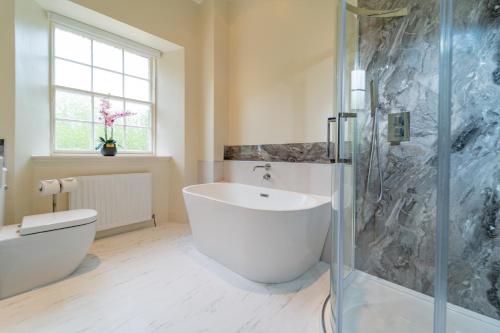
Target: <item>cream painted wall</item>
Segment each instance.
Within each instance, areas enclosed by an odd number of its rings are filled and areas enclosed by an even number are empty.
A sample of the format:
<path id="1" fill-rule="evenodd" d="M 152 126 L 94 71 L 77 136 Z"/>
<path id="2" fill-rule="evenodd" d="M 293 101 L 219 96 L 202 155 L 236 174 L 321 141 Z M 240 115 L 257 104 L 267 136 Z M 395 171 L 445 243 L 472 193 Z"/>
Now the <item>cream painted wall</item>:
<path id="1" fill-rule="evenodd" d="M 183 222 L 187 221 L 185 209 L 181 192 L 182 187 L 185 186 L 186 172 L 186 154 L 188 154 L 186 143 L 185 90 L 185 50 L 179 50 L 163 54 L 157 63 L 157 102 L 156 125 L 157 155 L 163 156 L 172 156 L 172 160 L 169 168 L 169 186 L 168 190 L 169 222 Z M 165 200 L 165 196 L 162 195 L 161 199 Z"/>
<path id="2" fill-rule="evenodd" d="M 302 0 L 235 0 L 230 3 L 229 28 L 229 72 L 229 136 L 228 143 L 233 145 L 248 144 L 307 142 L 325 141 L 324 131 L 326 118 L 333 114 L 333 98 L 335 75 L 334 67 L 335 59 L 334 43 L 336 23 L 336 14 L 335 1 L 327 0 L 306 1 Z"/>
<path id="3" fill-rule="evenodd" d="M 0 2 L 0 45 L 2 45 L 0 53 L 0 137 L 6 140 L 5 154 L 6 164 L 9 170 L 7 183 L 10 187 L 14 182 L 14 155 L 15 117 L 14 113 L 15 107 L 15 47 L 14 30 L 15 26 L 14 19 L 14 0 L 4 0 Z M 15 211 L 14 191 L 8 190 L 6 198 L 6 210 L 5 215 L 6 223 L 14 220 Z"/>
<path id="4" fill-rule="evenodd" d="M 201 11 L 200 23 L 202 60 L 201 67 L 201 101 L 202 101 L 200 134 L 203 139 L 200 147 L 201 151 L 200 158 L 206 161 L 214 161 L 214 108 L 214 57 L 214 39 L 215 35 L 214 26 L 214 15 L 215 9 L 214 0 L 207 0 L 200 5 Z"/>
<path id="5" fill-rule="evenodd" d="M 228 126 L 229 98 L 229 9 L 230 3 L 226 0 L 212 0 L 214 2 L 214 145 L 213 152 L 215 161 L 222 161 L 224 158 L 224 146 L 228 140 L 228 134 L 229 130 Z"/>
<path id="6" fill-rule="evenodd" d="M 32 205 L 31 198 L 27 193 L 32 192 L 33 185 L 31 178 L 32 172 L 31 155 L 47 155 L 50 151 L 50 120 L 48 84 L 49 80 L 49 39 L 50 33 L 49 25 L 45 11 L 32 0 L 15 0 L 15 80 L 16 84 L 15 99 L 15 176 L 14 183 L 11 189 L 14 193 L 15 199 L 15 214 L 14 221 L 19 224 L 24 216 L 30 214 Z"/>
<path id="7" fill-rule="evenodd" d="M 201 129 L 203 139 L 201 157 L 205 162 L 223 161 L 223 149 L 224 145 L 227 141 L 228 125 L 227 121 L 228 113 L 228 93 L 229 89 L 228 84 L 228 44 L 229 32 L 228 27 L 229 2 L 226 0 L 205 0 L 202 4 L 201 26 L 202 72 L 202 125 Z"/>
<path id="8" fill-rule="evenodd" d="M 229 0 L 204 0 L 201 6 L 201 30 L 202 70 L 201 82 L 202 92 L 202 106 L 200 134 L 201 142 L 200 160 L 198 164 L 198 182 L 204 183 L 222 180 L 223 170 L 224 146 L 227 142 L 228 130 L 228 104 L 229 88 L 228 83 L 229 53 L 228 49 L 229 35 Z"/>

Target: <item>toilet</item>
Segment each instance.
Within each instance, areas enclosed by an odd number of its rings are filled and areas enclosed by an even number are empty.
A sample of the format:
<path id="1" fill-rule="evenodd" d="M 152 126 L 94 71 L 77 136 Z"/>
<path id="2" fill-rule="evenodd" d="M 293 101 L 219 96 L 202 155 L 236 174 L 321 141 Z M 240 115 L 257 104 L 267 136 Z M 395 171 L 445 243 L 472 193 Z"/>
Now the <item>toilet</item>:
<path id="1" fill-rule="evenodd" d="M 0 299 L 15 295 L 47 284 L 62 279 L 75 271 L 85 257 L 94 239 L 96 231 L 97 211 L 89 209 L 81 209 L 34 215 L 24 217 L 21 224 L 3 226 L 4 210 L 4 196 L 5 188 L 4 184 L 0 184 Z"/>

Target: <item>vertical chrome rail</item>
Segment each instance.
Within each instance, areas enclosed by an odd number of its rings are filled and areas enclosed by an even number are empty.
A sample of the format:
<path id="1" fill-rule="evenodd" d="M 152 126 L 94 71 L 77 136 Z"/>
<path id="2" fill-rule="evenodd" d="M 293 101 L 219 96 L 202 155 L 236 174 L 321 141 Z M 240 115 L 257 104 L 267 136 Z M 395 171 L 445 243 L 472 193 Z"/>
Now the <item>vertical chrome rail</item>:
<path id="1" fill-rule="evenodd" d="M 434 310 L 434 322 L 433 333 L 446 333 L 447 300 L 448 286 L 447 282 L 448 274 L 448 245 L 449 215 L 450 170 L 451 122 L 451 91 L 453 28 L 453 0 L 440 0 L 440 45 L 439 68 L 439 91 L 438 114 L 438 159 L 437 192 L 436 238 L 435 273 L 434 293 L 435 297 Z"/>

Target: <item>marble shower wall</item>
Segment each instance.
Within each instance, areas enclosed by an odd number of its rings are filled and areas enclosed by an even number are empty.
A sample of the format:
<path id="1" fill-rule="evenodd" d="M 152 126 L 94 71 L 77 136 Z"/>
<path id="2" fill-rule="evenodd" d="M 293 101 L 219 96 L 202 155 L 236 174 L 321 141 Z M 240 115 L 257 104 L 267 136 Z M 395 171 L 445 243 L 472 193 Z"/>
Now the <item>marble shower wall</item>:
<path id="1" fill-rule="evenodd" d="M 500 0 L 484 0 L 480 1 L 456 0 L 454 40 L 452 137 L 453 141 L 451 158 L 450 219 L 449 301 L 498 319 L 500 318 L 500 236 L 500 156 Z"/>
<path id="2" fill-rule="evenodd" d="M 316 142 L 312 143 L 300 143 L 278 144 L 245 145 L 231 146 L 224 146 L 224 160 L 247 161 L 283 162 L 304 163 L 331 163 L 327 155 L 327 142 Z"/>
<path id="3" fill-rule="evenodd" d="M 384 195 L 382 202 L 374 203 L 378 186 L 374 179 L 366 186 L 371 129 L 368 111 L 358 113 L 359 137 L 356 204 L 356 264 L 358 269 L 429 295 L 433 295 L 436 206 L 438 83 L 439 49 L 439 2 L 435 0 L 359 0 L 358 5 L 362 7 L 386 9 L 408 6 L 408 17 L 388 19 L 360 18 L 360 66 L 367 70 L 367 77 L 379 82 L 379 97 L 383 107 L 380 116 L 381 167 L 383 171 Z M 453 63 L 453 87 L 451 198 L 450 211 L 449 302 L 500 320 L 500 240 L 494 236 L 500 234 L 500 92 L 500 0 L 456 0 Z M 411 141 L 391 147 L 387 141 L 387 114 L 396 108 L 411 112 Z"/>

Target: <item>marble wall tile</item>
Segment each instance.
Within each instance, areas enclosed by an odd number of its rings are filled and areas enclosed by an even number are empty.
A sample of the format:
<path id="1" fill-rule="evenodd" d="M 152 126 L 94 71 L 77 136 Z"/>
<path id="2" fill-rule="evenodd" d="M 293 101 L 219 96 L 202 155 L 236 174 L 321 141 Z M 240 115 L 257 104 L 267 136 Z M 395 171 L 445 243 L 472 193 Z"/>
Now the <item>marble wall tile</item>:
<path id="1" fill-rule="evenodd" d="M 360 0 L 358 6 L 387 9 L 408 6 L 409 16 L 402 18 L 386 19 L 362 18 L 359 23 L 360 33 L 361 66 L 367 70 L 367 80 L 374 79 L 379 83 L 380 101 L 383 107 L 379 117 L 384 196 L 380 203 L 375 203 L 377 184 L 375 180 L 365 183 L 368 169 L 371 120 L 368 111 L 358 113 L 359 140 L 356 203 L 356 264 L 358 269 L 429 295 L 433 294 L 436 212 L 437 138 L 439 47 L 439 0 Z M 455 5 L 452 92 L 453 92 L 450 225 L 449 240 L 449 302 L 500 320 L 500 245 L 493 239 L 495 232 L 492 228 L 500 229 L 500 105 L 498 97 L 500 93 L 500 0 L 456 0 Z M 411 140 L 396 147 L 387 143 L 387 115 L 393 108 L 400 108 L 411 113 Z"/>
<path id="2" fill-rule="evenodd" d="M 235 146 L 225 146 L 224 153 L 224 160 L 230 160 L 255 161 L 278 162 L 301 162 L 324 163 L 330 163 L 330 161 L 327 157 L 327 146 L 326 142 L 317 142 L 313 143 L 302 143 L 280 144 L 245 145 Z"/>

